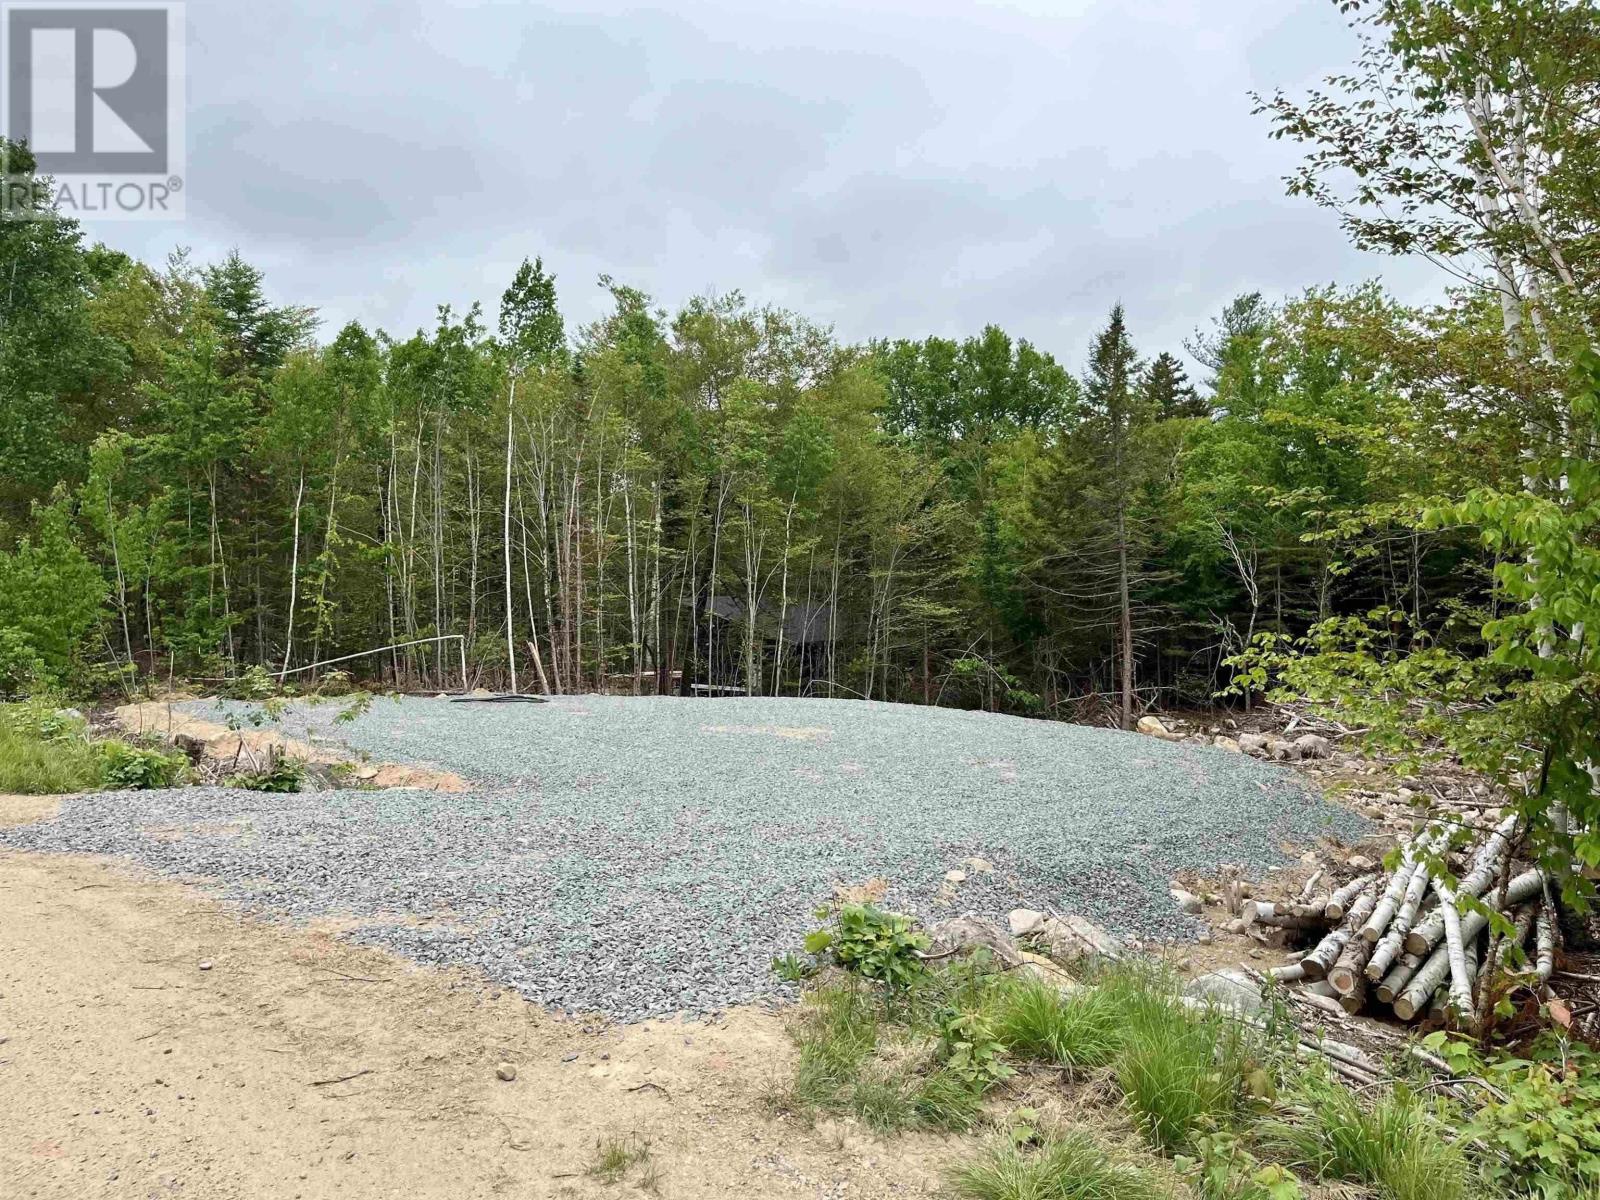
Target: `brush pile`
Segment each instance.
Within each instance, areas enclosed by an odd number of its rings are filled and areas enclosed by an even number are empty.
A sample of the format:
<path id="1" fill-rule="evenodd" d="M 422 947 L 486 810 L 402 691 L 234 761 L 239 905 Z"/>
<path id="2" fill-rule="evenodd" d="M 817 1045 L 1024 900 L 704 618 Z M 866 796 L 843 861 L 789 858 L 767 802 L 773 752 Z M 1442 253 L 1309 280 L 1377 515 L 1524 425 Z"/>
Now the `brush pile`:
<path id="1" fill-rule="evenodd" d="M 1512 947 L 1523 948 L 1536 986 L 1546 985 L 1554 968 L 1558 930 L 1551 883 L 1542 871 L 1521 866 L 1514 857 L 1515 818 L 1508 818 L 1474 846 L 1458 852 L 1446 827 L 1430 826 L 1401 847 L 1395 870 L 1362 874 L 1331 891 L 1317 892 L 1320 877 L 1314 876 L 1296 903 L 1243 903 L 1240 914 L 1246 922 L 1275 927 L 1312 942 L 1297 960 L 1270 973 L 1281 982 L 1302 982 L 1310 991 L 1335 1000 L 1350 1014 L 1386 1005 L 1403 1021 L 1428 1019 L 1473 1029 L 1479 1021 L 1478 978 L 1524 960 Z M 1502 937 L 1488 913 L 1501 914 L 1513 932 Z"/>

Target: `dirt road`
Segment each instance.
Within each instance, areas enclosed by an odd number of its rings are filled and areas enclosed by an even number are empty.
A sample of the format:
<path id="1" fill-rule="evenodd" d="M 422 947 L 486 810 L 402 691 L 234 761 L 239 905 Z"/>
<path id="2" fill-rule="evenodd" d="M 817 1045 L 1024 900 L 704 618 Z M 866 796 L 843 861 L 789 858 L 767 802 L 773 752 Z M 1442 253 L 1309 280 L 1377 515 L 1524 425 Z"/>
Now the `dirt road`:
<path id="1" fill-rule="evenodd" d="M 879 1197 L 927 1195 L 950 1148 L 935 1139 L 905 1138 L 885 1145 L 833 1126 L 811 1130 L 769 1116 L 763 1094 L 789 1067 L 791 1049 L 774 1014 L 742 1009 L 714 1023 L 669 1021 L 621 1028 L 554 1017 L 467 976 L 430 970 L 342 941 L 332 930 L 259 923 L 183 884 L 140 876 L 118 863 L 71 857 L 0 852 L 0 1194 L 8 1198 L 176 1197 L 320 1200 L 325 1197 L 588 1197 L 638 1195 L 650 1172 L 661 1197 Z M 633 1138 L 650 1146 L 649 1159 L 615 1184 L 588 1175 L 600 1139 Z M 514 1082 L 496 1078 L 502 1061 L 516 1066 Z M 21 801 L 5 816 L 27 819 Z"/>

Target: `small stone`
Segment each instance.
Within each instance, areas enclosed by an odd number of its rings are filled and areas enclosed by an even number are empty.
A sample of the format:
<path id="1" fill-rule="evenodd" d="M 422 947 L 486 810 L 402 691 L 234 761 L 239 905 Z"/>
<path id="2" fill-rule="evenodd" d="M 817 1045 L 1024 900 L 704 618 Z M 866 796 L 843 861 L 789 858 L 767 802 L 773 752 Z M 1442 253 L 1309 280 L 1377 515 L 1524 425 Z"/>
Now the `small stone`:
<path id="1" fill-rule="evenodd" d="M 578 1058 L 578 1054 L 574 1052 L 573 1053 L 569 1053 L 563 1056 L 561 1061 L 565 1063 L 573 1062 Z"/>
<path id="2" fill-rule="evenodd" d="M 1171 889 L 1170 894 L 1182 912 L 1189 914 L 1197 914 L 1202 911 L 1203 905 L 1200 897 L 1183 889 Z"/>
<path id="3" fill-rule="evenodd" d="M 1293 744 L 1298 747 L 1303 757 L 1311 759 L 1320 759 L 1330 757 L 1332 750 L 1331 742 L 1326 738 L 1316 734 L 1305 734 L 1295 740 Z"/>
<path id="4" fill-rule="evenodd" d="M 509 1082 L 516 1080 L 517 1072 L 515 1066 L 508 1062 L 501 1062 L 496 1069 L 496 1077 L 502 1081 Z"/>
<path id="5" fill-rule="evenodd" d="M 1233 738 L 1220 735 L 1213 737 L 1212 744 L 1217 748 L 1240 754 L 1242 749 L 1240 742 Z"/>
<path id="6" fill-rule="evenodd" d="M 965 881 L 967 877 L 966 872 L 958 869 L 953 869 L 946 872 L 944 877 L 946 881 L 952 884 L 959 884 Z"/>
<path id="7" fill-rule="evenodd" d="M 1213 944 L 1214 939 L 1212 934 L 1208 931 L 1202 931 L 1197 937 L 1198 944 L 1206 946 Z"/>
<path id="8" fill-rule="evenodd" d="M 214 964 L 209 960 L 201 960 L 198 965 L 198 969 L 202 971 L 210 971 Z"/>
<path id="9" fill-rule="evenodd" d="M 1262 756 L 1267 752 L 1268 740 L 1264 735 L 1253 733 L 1240 734 L 1237 740 L 1240 749 L 1245 753 L 1257 756 Z"/>
<path id="10" fill-rule="evenodd" d="M 1045 917 L 1038 911 L 1019 908 L 1011 911 L 1007 918 L 1008 927 L 1013 937 L 1023 937 L 1038 931 L 1044 925 Z"/>
<path id="11" fill-rule="evenodd" d="M 1373 870 L 1377 865 L 1372 858 L 1359 854 L 1353 854 L 1347 858 L 1346 863 L 1350 868 L 1359 872 L 1365 872 Z"/>

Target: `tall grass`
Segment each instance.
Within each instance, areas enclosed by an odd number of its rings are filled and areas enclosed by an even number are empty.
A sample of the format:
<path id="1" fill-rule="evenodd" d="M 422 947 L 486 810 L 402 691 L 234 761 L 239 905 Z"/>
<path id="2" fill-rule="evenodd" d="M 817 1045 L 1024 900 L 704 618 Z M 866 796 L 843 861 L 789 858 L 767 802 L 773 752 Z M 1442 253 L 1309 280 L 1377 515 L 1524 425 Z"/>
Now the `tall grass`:
<path id="1" fill-rule="evenodd" d="M 1119 998 L 1110 987 L 1083 987 L 1069 994 L 1042 980 L 1027 979 L 1001 991 L 993 1001 L 994 1025 L 998 1037 L 1015 1056 L 1045 1061 L 1075 1070 L 1098 1068 L 1110 1063 L 1122 1046 L 1124 1017 Z"/>
<path id="2" fill-rule="evenodd" d="M 1114 1162 L 1088 1135 L 1072 1134 L 1051 1141 L 1035 1152 L 1003 1144 L 982 1157 L 953 1169 L 950 1180 L 953 1191 L 965 1200 L 1164 1200 L 1170 1193 L 1150 1175 L 1130 1165 Z"/>
<path id="3" fill-rule="evenodd" d="M 38 795 L 88 791 L 100 786 L 104 770 L 104 756 L 88 738 L 84 722 L 61 718 L 26 705 L 0 705 L 0 793 Z"/>
<path id="4" fill-rule="evenodd" d="M 1114 1065 L 1118 1084 L 1142 1132 L 1155 1148 L 1168 1155 L 1192 1149 L 1196 1136 L 1208 1128 L 1225 1126 L 1239 1112 L 1244 1092 L 1244 1078 L 1252 1063 L 1255 1049 L 1242 1026 L 1219 1013 L 1193 1009 L 1149 986 L 1142 991 L 1125 987 L 1123 1046 Z"/>
<path id="5" fill-rule="evenodd" d="M 1259 1142 L 1270 1154 L 1320 1178 L 1365 1184 L 1384 1200 L 1466 1200 L 1471 1195 L 1470 1168 L 1462 1150 L 1450 1142 L 1419 1097 L 1402 1083 L 1367 1106 L 1352 1091 L 1324 1077 L 1312 1076 L 1303 1084 L 1299 1098 L 1306 1115 L 1300 1120 L 1271 1122 L 1260 1129 Z"/>

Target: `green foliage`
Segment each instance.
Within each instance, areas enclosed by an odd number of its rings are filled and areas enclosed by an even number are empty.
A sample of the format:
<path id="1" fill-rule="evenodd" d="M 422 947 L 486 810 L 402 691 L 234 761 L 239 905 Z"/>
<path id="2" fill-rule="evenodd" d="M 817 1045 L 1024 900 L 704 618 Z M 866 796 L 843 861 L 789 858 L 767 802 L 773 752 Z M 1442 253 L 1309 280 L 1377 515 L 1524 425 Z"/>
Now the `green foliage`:
<path id="1" fill-rule="evenodd" d="M 816 961 L 804 959 L 792 953 L 787 953 L 772 960 L 772 968 L 775 974 L 781 981 L 789 983 L 799 983 L 815 975 L 819 969 Z"/>
<path id="2" fill-rule="evenodd" d="M 916 931 L 912 918 L 882 911 L 872 905 L 846 904 L 834 916 L 833 927 L 815 930 L 805 940 L 805 949 L 814 956 L 826 955 L 835 963 L 868 979 L 880 981 L 894 988 L 905 988 L 915 981 L 925 969 L 919 955 L 928 949 L 928 937 Z"/>
<path id="3" fill-rule="evenodd" d="M 227 786 L 269 793 L 292 793 L 300 791 L 306 773 L 305 764 L 301 759 L 273 754 L 269 756 L 269 762 L 260 769 L 235 773 L 226 779 Z"/>
<path id="4" fill-rule="evenodd" d="M 34 512 L 34 535 L 24 538 L 11 554 L 0 550 L 0 695 L 67 683 L 88 634 L 96 626 L 107 590 L 103 576 L 77 546 L 70 531 L 67 504 L 60 498 Z"/>
<path id="5" fill-rule="evenodd" d="M 1252 1047 L 1241 1025 L 1219 1013 L 1196 1011 L 1156 992 L 1140 998 L 1128 1011 L 1124 1042 L 1114 1066 L 1117 1082 L 1145 1137 L 1157 1150 L 1169 1154 L 1192 1150 L 1196 1137 L 1241 1113 L 1247 1101 L 1246 1077 L 1253 1069 Z"/>
<path id="6" fill-rule="evenodd" d="M 36 795 L 91 791 L 100 786 L 104 762 L 101 753 L 88 737 L 86 723 L 41 703 L 0 705 L 0 793 Z"/>
<path id="7" fill-rule="evenodd" d="M 1196 1137 L 1194 1156 L 1177 1155 L 1174 1162 L 1187 1179 L 1198 1200 L 1303 1200 L 1304 1192 L 1298 1178 L 1280 1164 L 1261 1164 L 1234 1133 L 1216 1132 Z"/>
<path id="8" fill-rule="evenodd" d="M 167 752 L 153 746 L 137 746 L 115 739 L 109 739 L 99 744 L 103 759 L 102 785 L 111 789 L 155 789 L 173 787 L 182 780 L 187 770 L 187 760 L 182 754 Z"/>
<path id="9" fill-rule="evenodd" d="M 1485 1079 L 1491 1084 L 1460 1136 L 1486 1148 L 1480 1158 L 1485 1179 L 1500 1195 L 1529 1195 L 1544 1200 L 1563 1200 L 1594 1195 L 1600 1188 L 1600 1055 L 1585 1045 L 1546 1034 L 1522 1055 L 1495 1054 L 1485 1059 L 1475 1045 L 1440 1032 L 1424 1038 L 1424 1045 L 1445 1057 L 1458 1074 Z"/>
<path id="10" fill-rule="evenodd" d="M 945 1015 L 940 1024 L 937 1053 L 946 1070 L 975 1089 L 982 1091 L 1010 1077 L 1015 1072 L 1003 1061 L 1007 1048 L 999 1039 L 991 1022 L 982 1013 L 952 1012 Z"/>
<path id="11" fill-rule="evenodd" d="M 651 1144 L 634 1132 L 622 1137 L 605 1137 L 597 1141 L 594 1158 L 586 1174 L 605 1183 L 616 1183 L 621 1181 L 635 1168 L 647 1164 L 651 1157 Z"/>
<path id="12" fill-rule="evenodd" d="M 278 679 L 270 674 L 264 666 L 252 665 L 247 667 L 236 677 L 228 681 L 222 690 L 222 696 L 229 699 L 251 701 L 263 701 L 279 695 L 281 685 Z"/>
<path id="13" fill-rule="evenodd" d="M 1322 1074 L 1308 1074 L 1302 1079 L 1296 1098 L 1305 1115 L 1297 1120 L 1268 1123 L 1260 1132 L 1260 1141 L 1278 1157 L 1323 1179 L 1352 1181 L 1372 1187 L 1383 1200 L 1463 1200 L 1470 1195 L 1471 1169 L 1463 1151 L 1448 1135 L 1417 1094 L 1400 1082 L 1390 1091 L 1368 1102 Z"/>
<path id="14" fill-rule="evenodd" d="M 956 1195 L 969 1200 L 1162 1200 L 1170 1194 L 1150 1172 L 1116 1161 L 1087 1134 L 1073 1133 L 1049 1140 L 1036 1150 L 1003 1143 L 996 1146 L 981 1157 L 953 1168 L 949 1181 Z"/>
<path id="15" fill-rule="evenodd" d="M 1122 1047 L 1126 1016 L 1124 998 L 1118 987 L 1107 982 L 1065 994 L 1057 987 L 1040 980 L 1023 979 L 1001 991 L 993 1005 L 995 1034 L 1013 1055 L 1060 1065 L 1078 1072 L 1108 1065 Z"/>

